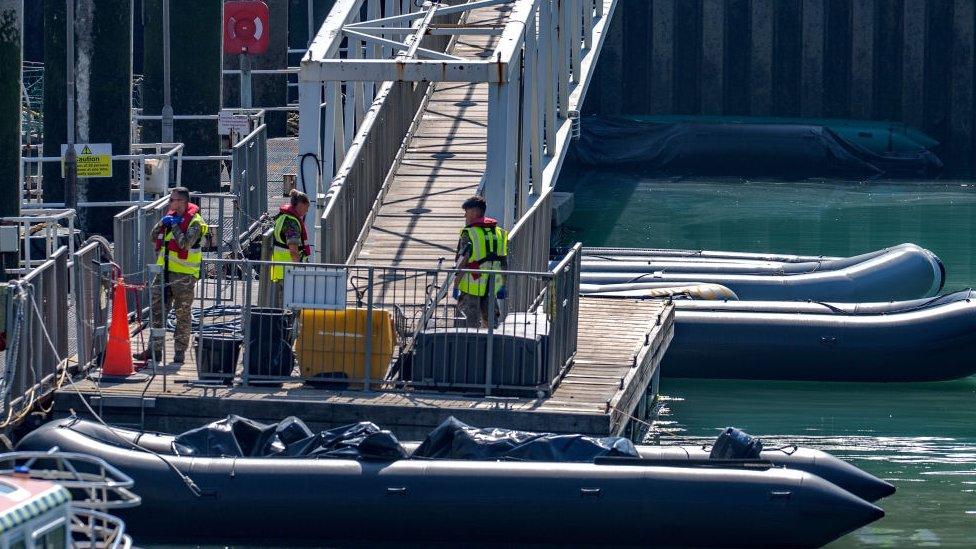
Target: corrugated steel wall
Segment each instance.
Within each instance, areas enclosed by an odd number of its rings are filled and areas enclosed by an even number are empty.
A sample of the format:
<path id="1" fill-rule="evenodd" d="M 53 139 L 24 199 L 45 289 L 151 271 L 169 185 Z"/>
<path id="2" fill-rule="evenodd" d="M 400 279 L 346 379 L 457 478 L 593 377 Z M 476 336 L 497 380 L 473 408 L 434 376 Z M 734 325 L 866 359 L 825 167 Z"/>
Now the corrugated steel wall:
<path id="1" fill-rule="evenodd" d="M 938 152 L 950 174 L 967 175 L 974 171 L 974 30 L 976 26 L 976 0 L 621 0 L 585 109 L 589 113 L 616 114 L 714 114 L 856 118 L 903 121 L 916 126 L 943 143 Z"/>

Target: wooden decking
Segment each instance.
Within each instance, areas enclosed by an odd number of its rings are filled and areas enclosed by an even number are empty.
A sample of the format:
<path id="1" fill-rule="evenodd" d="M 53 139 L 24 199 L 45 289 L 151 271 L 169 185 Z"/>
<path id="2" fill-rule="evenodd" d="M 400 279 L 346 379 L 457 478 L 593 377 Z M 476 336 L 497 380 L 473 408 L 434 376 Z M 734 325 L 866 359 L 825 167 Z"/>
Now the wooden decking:
<path id="1" fill-rule="evenodd" d="M 78 400 L 80 392 L 110 422 L 163 431 L 181 431 L 233 413 L 265 421 L 277 421 L 291 414 L 321 428 L 368 420 L 390 429 L 403 438 L 419 438 L 451 414 L 474 425 L 561 432 L 580 432 L 603 435 L 624 433 L 627 421 L 639 408 L 673 332 L 673 307 L 664 301 L 584 297 L 580 301 L 580 348 L 575 363 L 549 399 L 511 398 L 488 398 L 448 393 L 409 391 L 335 391 L 311 388 L 298 383 L 289 383 L 280 388 L 238 387 L 209 388 L 196 385 L 196 371 L 192 356 L 186 364 L 159 367 L 155 377 L 144 383 L 97 383 L 88 379 L 60 389 L 55 398 L 56 414 L 65 415 L 73 410 L 84 415 L 84 407 Z"/>
<path id="2" fill-rule="evenodd" d="M 388 266 L 435 267 L 439 258 L 446 258 L 446 266 L 452 265 L 460 229 L 463 225 L 462 201 L 475 193 L 485 170 L 487 138 L 488 84 L 437 83 L 415 133 L 406 146 L 401 164 L 397 166 L 358 256 L 356 263 Z M 498 36 L 464 36 L 454 46 L 453 53 L 465 57 L 475 57 L 493 47 Z M 468 16 L 469 23 L 504 25 L 508 12 L 491 7 L 472 11 Z"/>

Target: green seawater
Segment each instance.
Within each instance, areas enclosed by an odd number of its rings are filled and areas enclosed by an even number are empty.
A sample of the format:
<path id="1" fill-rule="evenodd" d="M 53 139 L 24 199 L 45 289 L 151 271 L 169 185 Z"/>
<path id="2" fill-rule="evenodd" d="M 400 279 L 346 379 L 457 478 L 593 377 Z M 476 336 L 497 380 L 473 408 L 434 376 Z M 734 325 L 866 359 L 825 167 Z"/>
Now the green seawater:
<path id="1" fill-rule="evenodd" d="M 950 382 L 919 384 L 863 384 L 663 379 L 661 410 L 648 439 L 666 444 L 706 444 L 724 427 L 734 425 L 763 438 L 769 446 L 793 443 L 825 450 L 895 484 L 899 492 L 880 502 L 886 517 L 835 542 L 831 547 L 976 547 L 976 377 Z M 910 241 L 935 251 L 945 263 L 948 276 L 946 290 L 976 285 L 976 186 L 968 183 L 897 183 L 765 182 L 730 180 L 662 180 L 602 171 L 565 170 L 559 188 L 575 192 L 575 212 L 560 234 L 564 242 L 576 239 L 592 246 L 661 247 L 848 256 Z"/>

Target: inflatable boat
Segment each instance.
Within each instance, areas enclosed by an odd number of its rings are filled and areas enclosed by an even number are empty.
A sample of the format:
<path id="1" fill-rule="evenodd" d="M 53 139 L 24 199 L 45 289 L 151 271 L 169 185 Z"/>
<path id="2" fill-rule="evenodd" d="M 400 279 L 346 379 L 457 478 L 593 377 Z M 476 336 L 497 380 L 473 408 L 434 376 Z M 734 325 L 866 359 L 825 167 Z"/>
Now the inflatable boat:
<path id="1" fill-rule="evenodd" d="M 873 302 L 914 299 L 936 295 L 945 283 L 945 269 L 939 258 L 929 251 L 913 244 L 903 244 L 881 250 L 846 258 L 828 258 L 813 260 L 778 261 L 748 258 L 677 256 L 671 257 L 651 255 L 637 259 L 633 255 L 605 256 L 591 249 L 584 254 L 580 282 L 591 287 L 610 285 L 633 285 L 645 283 L 683 285 L 699 283 L 717 284 L 727 287 L 741 299 L 778 301 L 803 300 L 858 302 Z M 628 289 L 641 289 L 637 285 Z"/>
<path id="2" fill-rule="evenodd" d="M 57 448 L 98 456 L 133 477 L 143 499 L 142 506 L 124 512 L 131 531 L 143 536 L 160 537 L 261 540 L 273 535 L 279 539 L 356 540 L 535 543 L 590 545 L 749 546 L 818 547 L 883 516 L 883 510 L 821 477 L 799 469 L 777 467 L 771 460 L 677 460 L 668 455 L 607 455 L 584 462 L 478 460 L 429 458 L 432 437 L 399 458 L 317 459 L 285 457 L 199 457 L 179 454 L 180 440 L 161 435 L 146 435 L 71 418 L 48 423 L 23 438 L 19 450 Z M 544 449 L 558 454 L 566 439 Z M 222 435 L 211 431 L 206 440 Z"/>
<path id="3" fill-rule="evenodd" d="M 662 362 L 662 375 L 672 377 L 790 380 L 907 382 L 948 380 L 971 376 L 976 370 L 976 291 L 964 290 L 934 298 L 882 303 L 766 302 L 675 301 L 675 336 Z"/>
<path id="4" fill-rule="evenodd" d="M 824 178 L 859 181 L 879 177 L 934 177 L 942 171 L 943 163 L 930 148 L 931 139 L 895 126 L 850 121 L 839 125 L 837 121 L 790 119 L 745 119 L 704 117 L 680 118 L 587 116 L 582 119 L 581 134 L 568 159 L 588 166 L 639 171 L 641 175 L 701 175 L 757 177 L 772 177 L 785 179 Z"/>
<path id="5" fill-rule="evenodd" d="M 910 152 L 922 149 L 932 150 L 940 143 L 916 128 L 905 123 L 886 121 L 875 121 L 848 119 L 777 117 L 717 116 L 675 115 L 641 115 L 627 117 L 634 120 L 662 124 L 689 123 L 709 124 L 776 125 L 814 125 L 826 127 L 847 141 L 855 143 L 878 154 L 894 152 Z"/>

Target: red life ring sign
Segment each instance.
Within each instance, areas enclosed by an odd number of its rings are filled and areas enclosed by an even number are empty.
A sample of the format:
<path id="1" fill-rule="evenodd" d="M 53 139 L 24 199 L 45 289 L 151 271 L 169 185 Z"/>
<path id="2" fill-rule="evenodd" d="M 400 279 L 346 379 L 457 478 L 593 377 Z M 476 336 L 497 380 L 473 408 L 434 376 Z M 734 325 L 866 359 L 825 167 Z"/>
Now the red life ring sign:
<path id="1" fill-rule="evenodd" d="M 233 54 L 242 53 L 257 55 L 266 53 L 269 43 L 269 8 L 263 1 L 229 1 L 224 4 L 224 36 L 223 45 L 225 53 Z"/>

